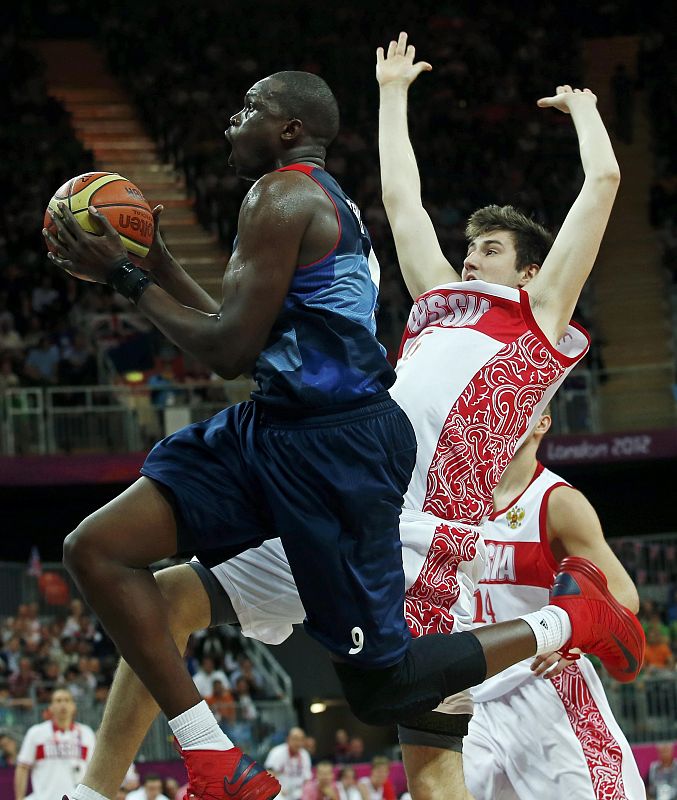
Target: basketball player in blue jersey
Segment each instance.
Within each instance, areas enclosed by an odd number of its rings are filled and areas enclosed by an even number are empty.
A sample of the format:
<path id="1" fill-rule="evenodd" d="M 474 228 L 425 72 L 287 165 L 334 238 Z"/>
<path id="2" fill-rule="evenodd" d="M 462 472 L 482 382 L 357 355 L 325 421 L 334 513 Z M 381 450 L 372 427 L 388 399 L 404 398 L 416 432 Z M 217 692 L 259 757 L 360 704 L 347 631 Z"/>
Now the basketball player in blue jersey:
<path id="1" fill-rule="evenodd" d="M 542 622 L 519 620 L 472 633 L 432 634 L 412 641 L 404 619 L 404 583 L 398 529 L 400 509 L 414 464 L 416 443 L 409 420 L 387 394 L 394 376 L 374 335 L 377 265 L 356 209 L 323 168 L 325 150 L 338 129 L 338 114 L 332 93 L 316 75 L 277 73 L 252 87 L 227 132 L 233 163 L 240 177 L 256 181 L 241 206 L 237 243 L 224 275 L 222 304 L 215 304 L 180 268 L 158 240 L 150 259 L 155 280 L 129 262 L 119 236 L 95 209 L 89 209 L 103 235 L 87 235 L 64 205 L 55 217 L 59 240 L 45 232 L 57 265 L 91 280 L 109 283 L 138 307 L 171 340 L 226 378 L 250 370 L 260 386 L 251 401 L 226 409 L 209 420 L 191 425 L 159 443 L 148 456 L 140 479 L 123 494 L 85 520 L 65 541 L 64 557 L 69 570 L 125 658 L 168 717 L 189 773 L 189 795 L 205 798 L 273 798 L 279 784 L 224 736 L 190 680 L 168 625 L 168 605 L 146 566 L 173 554 L 197 552 L 203 564 L 216 563 L 279 535 L 306 611 L 306 630 L 330 651 L 353 712 L 371 725 L 414 720 L 450 695 L 478 683 L 516 661 L 538 653 Z M 583 591 L 566 572 L 558 607 L 548 615 L 564 645 L 570 635 L 574 646 L 595 648 L 587 632 L 599 627 L 598 609 L 607 606 L 607 595 L 590 585 Z M 77 787 L 76 800 L 99 800 L 103 795 L 89 787 Z M 627 623 L 616 617 L 614 631 L 633 648 Z M 634 668 L 615 651 L 609 659 L 629 673 Z"/>

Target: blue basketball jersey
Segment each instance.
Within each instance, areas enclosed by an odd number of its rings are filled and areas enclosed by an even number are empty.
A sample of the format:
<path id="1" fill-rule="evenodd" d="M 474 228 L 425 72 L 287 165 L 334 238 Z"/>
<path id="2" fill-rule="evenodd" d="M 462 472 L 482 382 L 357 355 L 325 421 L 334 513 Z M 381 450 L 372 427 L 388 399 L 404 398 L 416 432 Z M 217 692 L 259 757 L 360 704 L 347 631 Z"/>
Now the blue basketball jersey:
<path id="1" fill-rule="evenodd" d="M 294 164 L 281 169 L 302 172 L 322 188 L 334 206 L 339 227 L 337 240 L 333 248 L 319 261 L 297 268 L 282 308 L 254 368 L 253 375 L 260 389 L 255 398 L 272 404 L 316 408 L 329 405 L 352 403 L 387 390 L 394 382 L 396 374 L 386 358 L 385 350 L 376 339 L 375 317 L 380 273 L 369 235 L 360 218 L 359 209 L 346 195 L 332 176 L 322 169 L 308 165 Z"/>

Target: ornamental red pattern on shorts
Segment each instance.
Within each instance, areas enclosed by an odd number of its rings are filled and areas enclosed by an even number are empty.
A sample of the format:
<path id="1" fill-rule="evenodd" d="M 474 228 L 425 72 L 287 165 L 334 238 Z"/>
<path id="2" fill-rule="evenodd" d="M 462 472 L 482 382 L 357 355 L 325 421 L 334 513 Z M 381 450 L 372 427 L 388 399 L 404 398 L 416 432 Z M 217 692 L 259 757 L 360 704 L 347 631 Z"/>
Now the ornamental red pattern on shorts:
<path id="1" fill-rule="evenodd" d="M 528 331 L 504 347 L 477 372 L 458 398 L 445 420 L 427 476 L 426 497 L 422 510 L 444 519 L 478 525 L 491 510 L 492 492 L 512 457 L 520 438 L 527 432 L 534 410 L 549 386 L 561 377 L 565 368 L 541 340 L 532 331 Z"/>
<path id="2" fill-rule="evenodd" d="M 551 681 L 561 700 L 574 733 L 581 744 L 588 767 L 597 800 L 623 800 L 626 796 L 622 774 L 622 752 L 620 746 L 611 733 L 577 665 L 573 663 Z"/>
<path id="3" fill-rule="evenodd" d="M 461 589 L 457 579 L 458 565 L 464 561 L 472 561 L 477 553 L 478 531 L 462 527 L 440 524 L 436 529 L 422 569 L 417 579 L 405 594 L 405 618 L 413 637 L 434 633 L 451 633 L 454 625 L 454 617 L 451 609 L 459 598 Z"/>

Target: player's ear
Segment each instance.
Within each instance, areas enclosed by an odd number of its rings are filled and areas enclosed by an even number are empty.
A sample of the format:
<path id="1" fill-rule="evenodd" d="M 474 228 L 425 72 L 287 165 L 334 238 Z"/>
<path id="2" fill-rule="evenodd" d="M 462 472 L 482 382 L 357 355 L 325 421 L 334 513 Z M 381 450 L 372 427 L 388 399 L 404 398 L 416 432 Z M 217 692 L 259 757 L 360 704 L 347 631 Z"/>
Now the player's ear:
<path id="1" fill-rule="evenodd" d="M 534 431 L 542 436 L 546 434 L 550 428 L 552 424 L 552 418 L 549 414 L 545 413 L 541 415 Z"/>
<path id="2" fill-rule="evenodd" d="M 540 265 L 533 263 L 528 265 L 521 270 L 522 276 L 519 282 L 519 288 L 521 288 L 529 282 L 537 275 L 540 270 Z"/>
<path id="3" fill-rule="evenodd" d="M 302 131 L 303 125 L 302 121 L 294 117 L 286 122 L 281 135 L 282 139 L 287 142 L 291 142 L 297 139 Z"/>

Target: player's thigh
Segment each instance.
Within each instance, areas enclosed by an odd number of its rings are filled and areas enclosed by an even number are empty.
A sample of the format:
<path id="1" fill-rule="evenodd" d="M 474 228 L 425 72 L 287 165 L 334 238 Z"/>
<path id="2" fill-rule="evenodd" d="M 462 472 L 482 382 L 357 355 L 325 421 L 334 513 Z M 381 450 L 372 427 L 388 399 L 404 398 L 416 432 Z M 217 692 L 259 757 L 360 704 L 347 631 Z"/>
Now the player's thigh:
<path id="1" fill-rule="evenodd" d="M 155 561 L 174 554 L 176 550 L 177 527 L 173 508 L 166 494 L 150 479 L 142 477 L 115 498 L 87 517 L 64 541 L 64 558 L 73 565 L 93 559 L 119 561 L 130 567 L 144 568 Z"/>
<path id="2" fill-rule="evenodd" d="M 467 791 L 464 778 L 462 753 L 457 751 L 413 744 L 402 744 L 402 759 L 407 777 L 408 787 L 413 800 L 468 800 L 471 796 Z"/>
<path id="3" fill-rule="evenodd" d="M 169 609 L 170 626 L 173 632 L 189 634 L 196 630 L 207 628 L 210 624 L 212 613 L 212 602 L 200 578 L 194 569 L 186 563 L 169 567 L 154 573 L 157 583 L 167 602 Z"/>

